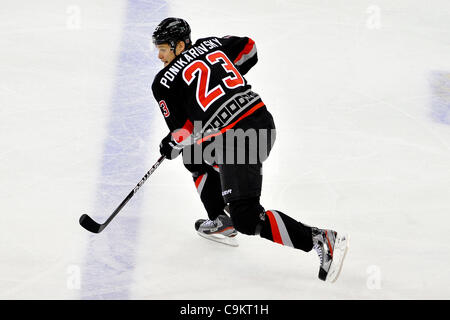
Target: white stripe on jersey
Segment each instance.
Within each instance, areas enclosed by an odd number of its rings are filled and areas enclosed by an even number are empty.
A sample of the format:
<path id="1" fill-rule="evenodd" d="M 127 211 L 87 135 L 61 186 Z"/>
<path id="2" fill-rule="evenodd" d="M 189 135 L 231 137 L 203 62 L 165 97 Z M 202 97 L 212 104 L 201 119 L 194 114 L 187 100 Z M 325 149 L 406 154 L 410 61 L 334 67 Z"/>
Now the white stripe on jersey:
<path id="1" fill-rule="evenodd" d="M 287 246 L 294 247 L 291 240 L 285 225 L 281 217 L 276 210 L 271 210 L 272 213 L 276 220 L 278 227 L 282 240 L 283 244 Z"/>
<path id="2" fill-rule="evenodd" d="M 237 66 L 239 66 L 246 62 L 248 60 L 252 58 L 256 53 L 257 52 L 256 45 L 255 46 L 254 44 L 252 49 L 249 53 L 242 55 L 242 56 L 239 60 L 234 63 Z"/>

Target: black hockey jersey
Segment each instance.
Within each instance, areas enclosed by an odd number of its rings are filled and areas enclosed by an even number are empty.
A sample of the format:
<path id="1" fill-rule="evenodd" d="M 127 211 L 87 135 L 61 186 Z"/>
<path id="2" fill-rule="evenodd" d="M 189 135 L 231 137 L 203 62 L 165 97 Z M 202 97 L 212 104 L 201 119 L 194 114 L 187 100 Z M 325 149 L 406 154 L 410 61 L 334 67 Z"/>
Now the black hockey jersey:
<path id="1" fill-rule="evenodd" d="M 238 122 L 260 108 L 264 106 L 258 94 L 252 91 L 251 87 L 243 76 L 256 64 L 257 60 L 256 46 L 253 40 L 247 37 L 228 36 L 223 38 L 213 37 L 203 38 L 196 41 L 194 45 L 180 54 L 156 75 L 152 85 L 153 95 L 157 101 L 174 140 L 178 143 L 187 145 L 195 142 L 199 143 L 231 128 Z"/>

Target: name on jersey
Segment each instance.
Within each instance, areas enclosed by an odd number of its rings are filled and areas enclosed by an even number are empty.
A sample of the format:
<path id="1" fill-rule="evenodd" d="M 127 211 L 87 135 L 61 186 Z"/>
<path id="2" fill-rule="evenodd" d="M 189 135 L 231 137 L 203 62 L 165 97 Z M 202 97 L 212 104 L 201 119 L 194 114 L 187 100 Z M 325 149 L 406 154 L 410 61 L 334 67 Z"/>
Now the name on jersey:
<path id="1" fill-rule="evenodd" d="M 173 81 L 178 73 L 186 66 L 192 61 L 196 58 L 209 52 L 214 49 L 219 47 L 222 45 L 217 38 L 213 38 L 213 39 L 202 41 L 201 44 L 195 46 L 190 49 L 183 52 L 176 62 L 165 72 L 160 80 L 160 84 L 164 86 L 169 89 L 170 88 L 169 83 Z"/>

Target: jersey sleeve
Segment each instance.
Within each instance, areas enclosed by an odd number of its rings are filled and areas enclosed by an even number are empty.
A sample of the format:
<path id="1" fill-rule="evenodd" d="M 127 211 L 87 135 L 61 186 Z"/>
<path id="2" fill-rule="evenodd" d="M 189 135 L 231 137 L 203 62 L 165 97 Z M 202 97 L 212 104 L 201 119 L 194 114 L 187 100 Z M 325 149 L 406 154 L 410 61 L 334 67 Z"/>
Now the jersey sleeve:
<path id="1" fill-rule="evenodd" d="M 179 102 L 173 99 L 175 95 L 155 81 L 152 86 L 153 95 L 157 102 L 174 141 L 179 144 L 188 145 L 192 143 L 193 124 L 185 114 L 182 109 Z"/>
<path id="2" fill-rule="evenodd" d="M 255 43 L 251 38 L 245 37 L 227 36 L 220 39 L 223 44 L 223 48 L 228 57 L 232 60 L 239 72 L 244 75 L 256 64 L 258 60 L 257 55 L 257 51 Z"/>

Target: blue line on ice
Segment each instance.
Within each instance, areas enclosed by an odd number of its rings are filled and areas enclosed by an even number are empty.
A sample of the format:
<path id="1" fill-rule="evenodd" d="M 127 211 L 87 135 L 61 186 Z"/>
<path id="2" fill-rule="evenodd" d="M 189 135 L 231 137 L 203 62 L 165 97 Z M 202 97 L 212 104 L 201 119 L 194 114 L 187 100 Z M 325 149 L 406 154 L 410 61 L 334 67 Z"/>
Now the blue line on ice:
<path id="1" fill-rule="evenodd" d="M 431 111 L 431 115 L 434 120 L 441 123 L 445 124 L 450 125 L 450 72 L 436 71 L 431 73 L 430 82 L 432 92 Z"/>
<path id="2" fill-rule="evenodd" d="M 95 212 L 90 213 L 95 220 L 103 222 L 126 196 L 148 169 L 147 157 L 152 118 L 159 110 L 154 102 L 150 88 L 153 78 L 160 66 L 155 53 L 150 51 L 151 45 L 151 35 L 157 23 L 167 15 L 167 3 L 161 0 L 128 0 L 120 47 L 106 136 L 103 147 L 102 164 L 96 195 Z M 130 297 L 130 290 L 133 280 L 133 272 L 135 264 L 135 250 L 138 245 L 137 235 L 141 203 L 142 198 L 137 194 L 126 206 L 111 224 L 100 234 L 90 236 L 86 250 L 82 272 L 81 299 L 126 299 Z"/>

